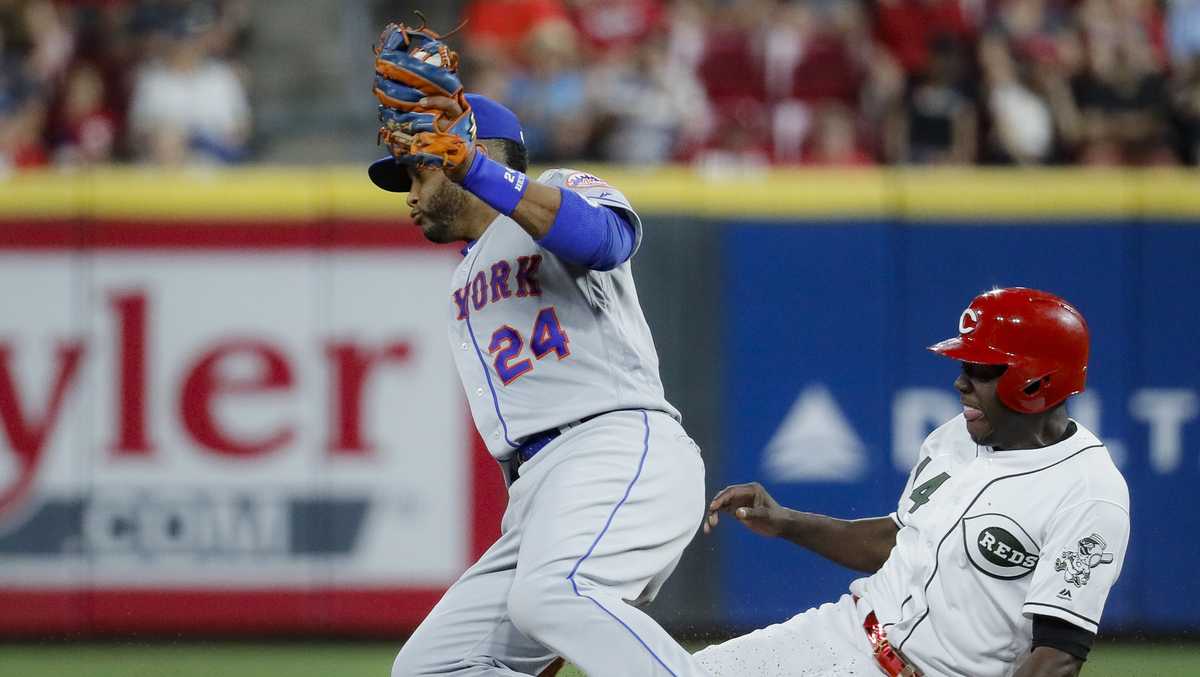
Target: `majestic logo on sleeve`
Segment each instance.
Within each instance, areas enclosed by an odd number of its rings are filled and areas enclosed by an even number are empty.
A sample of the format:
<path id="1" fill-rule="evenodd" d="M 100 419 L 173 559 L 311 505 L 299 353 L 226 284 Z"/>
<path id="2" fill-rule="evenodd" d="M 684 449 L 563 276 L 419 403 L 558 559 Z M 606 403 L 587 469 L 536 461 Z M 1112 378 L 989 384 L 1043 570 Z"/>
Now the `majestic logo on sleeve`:
<path id="1" fill-rule="evenodd" d="M 965 550 L 968 558 L 977 569 L 992 577 L 1007 580 L 1018 579 L 1030 573 L 1038 563 L 1040 548 L 1023 528 L 1008 516 L 994 513 L 988 513 L 964 519 L 962 524 Z"/>
<path id="2" fill-rule="evenodd" d="M 1114 555 L 1106 551 L 1106 541 L 1097 532 L 1090 535 L 1078 541 L 1077 551 L 1066 550 L 1055 560 L 1055 570 L 1064 572 L 1064 577 L 1067 582 L 1079 587 L 1086 585 L 1090 579 L 1091 570 L 1099 565 L 1113 563 Z"/>

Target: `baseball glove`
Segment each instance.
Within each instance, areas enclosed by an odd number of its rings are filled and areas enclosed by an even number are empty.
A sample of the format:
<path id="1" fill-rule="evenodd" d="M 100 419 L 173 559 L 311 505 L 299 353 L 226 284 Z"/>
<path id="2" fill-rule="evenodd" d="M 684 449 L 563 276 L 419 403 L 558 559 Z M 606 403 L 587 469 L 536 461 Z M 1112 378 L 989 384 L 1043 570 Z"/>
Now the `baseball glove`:
<path id="1" fill-rule="evenodd" d="M 444 37 L 426 26 L 424 16 L 417 12 L 422 24 L 414 28 L 401 23 L 390 23 L 385 27 L 375 48 L 375 75 L 373 91 L 380 104 L 380 122 L 378 141 L 385 144 L 399 162 L 421 165 L 433 165 L 453 170 L 465 161 L 476 137 L 475 119 L 458 76 L 458 55 L 445 45 Z M 422 108 L 419 101 L 428 97 L 445 97 L 455 102 L 463 112 L 451 119 L 441 110 Z"/>
<path id="2" fill-rule="evenodd" d="M 378 143 L 385 144 L 395 159 L 404 164 L 439 166 L 452 171 L 467 161 L 469 149 L 475 135 L 473 118 L 468 111 L 462 115 L 445 131 L 438 131 L 438 117 L 434 114 L 416 111 L 407 114 L 380 105 L 380 119 L 382 123 L 378 133 Z"/>

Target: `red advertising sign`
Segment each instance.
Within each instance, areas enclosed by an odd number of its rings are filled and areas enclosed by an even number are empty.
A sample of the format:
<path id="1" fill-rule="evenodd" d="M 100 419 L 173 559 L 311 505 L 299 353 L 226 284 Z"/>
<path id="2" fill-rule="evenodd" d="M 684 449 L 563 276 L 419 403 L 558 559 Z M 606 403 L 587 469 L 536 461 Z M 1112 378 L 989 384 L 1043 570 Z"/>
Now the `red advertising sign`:
<path id="1" fill-rule="evenodd" d="M 492 537 L 503 498 L 496 466 L 479 448 L 445 342 L 446 290 L 457 252 L 427 245 L 415 229 L 380 224 L 89 224 L 0 225 L 0 633 L 229 632 L 392 632 L 414 625 Z"/>

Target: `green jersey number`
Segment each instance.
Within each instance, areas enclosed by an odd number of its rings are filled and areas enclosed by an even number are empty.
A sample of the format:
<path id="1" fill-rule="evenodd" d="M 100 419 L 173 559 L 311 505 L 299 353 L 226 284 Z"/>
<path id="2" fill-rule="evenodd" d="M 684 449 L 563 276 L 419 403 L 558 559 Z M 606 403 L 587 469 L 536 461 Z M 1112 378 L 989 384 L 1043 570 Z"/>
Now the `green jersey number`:
<path id="1" fill-rule="evenodd" d="M 931 495 L 946 481 L 951 477 L 948 473 L 944 472 L 929 479 L 914 489 L 910 495 L 910 499 L 914 504 L 908 511 L 909 514 L 913 513 L 920 507 L 929 502 Z"/>

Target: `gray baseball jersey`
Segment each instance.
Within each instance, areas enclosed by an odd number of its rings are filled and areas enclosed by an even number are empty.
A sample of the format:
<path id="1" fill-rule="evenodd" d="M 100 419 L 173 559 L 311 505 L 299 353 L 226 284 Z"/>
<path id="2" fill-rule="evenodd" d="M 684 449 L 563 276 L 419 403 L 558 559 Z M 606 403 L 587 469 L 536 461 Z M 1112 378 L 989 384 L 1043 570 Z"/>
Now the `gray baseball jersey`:
<path id="1" fill-rule="evenodd" d="M 511 219 L 499 215 L 479 240 L 473 243 L 453 276 L 449 301 L 449 340 L 477 428 L 494 458 L 506 459 L 524 437 L 603 412 L 622 409 L 659 410 L 678 419 L 679 413 L 666 401 L 658 371 L 658 357 L 638 300 L 629 261 L 610 271 L 601 272 L 568 263 L 544 249 Z M 592 203 L 624 211 L 636 230 L 639 246 L 642 232 L 640 220 L 622 193 L 592 174 L 566 169 L 551 169 L 542 174 L 538 182 L 573 190 Z"/>
<path id="2" fill-rule="evenodd" d="M 467 251 L 454 276 L 450 297 L 449 338 L 476 424 L 492 455 L 504 462 L 528 435 L 559 427 L 563 432 L 518 469 L 519 478 L 511 484 L 499 540 L 453 585 L 396 656 L 393 677 L 455 674 L 464 677 L 509 677 L 538 673 L 560 654 L 591 675 L 703 675 L 689 654 L 646 614 L 628 602 L 651 600 L 673 569 L 704 515 L 704 471 L 698 448 L 681 427 L 678 413 L 664 398 L 654 346 L 638 302 L 629 262 L 604 273 L 569 264 L 543 248 L 512 220 L 499 216 Z M 640 221 L 620 192 L 591 174 L 560 169 L 545 173 L 538 181 L 578 192 L 592 203 L 624 211 L 641 237 Z"/>
<path id="3" fill-rule="evenodd" d="M 1120 573 L 1129 534 L 1129 498 L 1127 486 L 1102 443 L 1078 422 L 1073 436 L 1042 449 L 998 451 L 976 445 L 968 435 L 962 415 L 935 430 L 925 441 L 892 519 L 900 526 L 894 551 L 876 574 L 854 582 L 850 589 L 872 605 L 891 642 L 928 674 L 967 674 L 983 677 L 1008 675 L 1031 647 L 1032 615 L 1053 616 L 1095 633 L 1108 593 Z"/>

